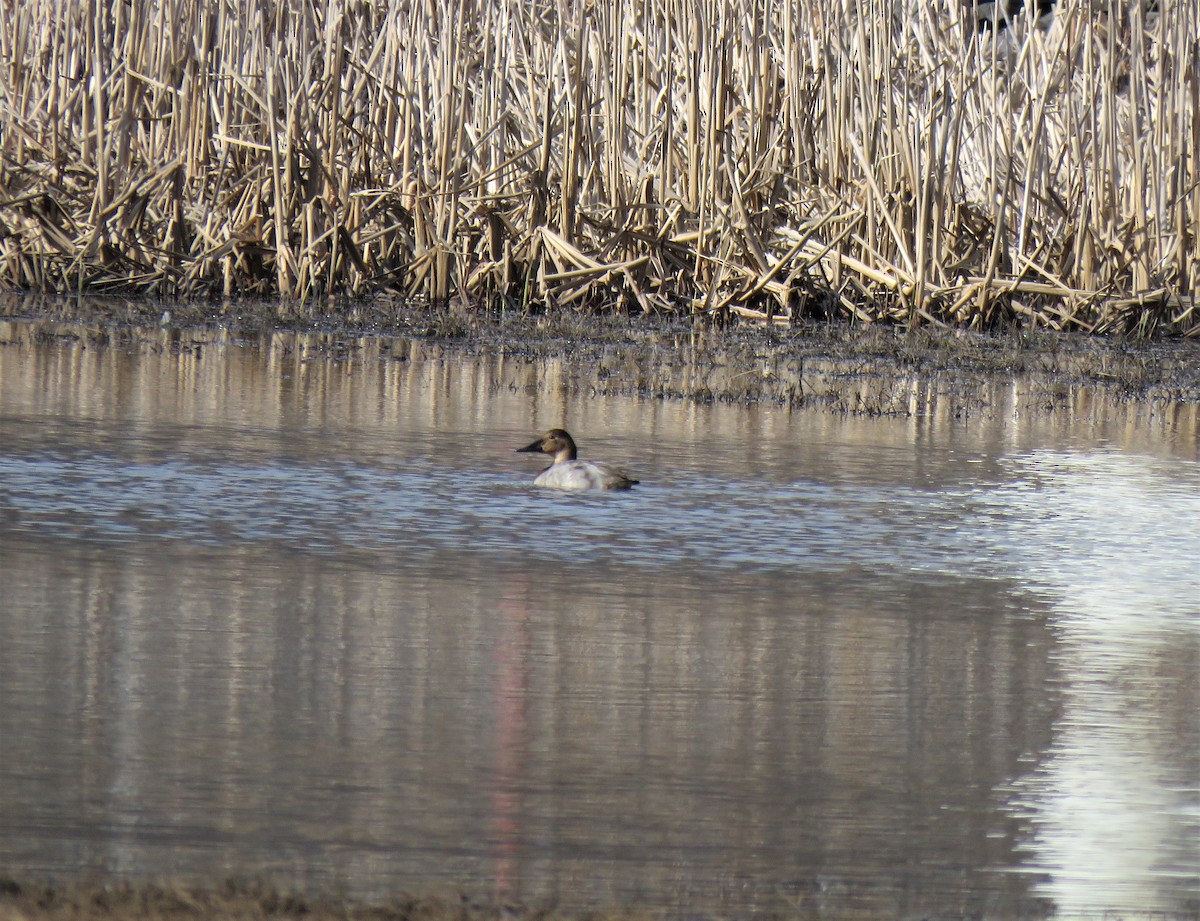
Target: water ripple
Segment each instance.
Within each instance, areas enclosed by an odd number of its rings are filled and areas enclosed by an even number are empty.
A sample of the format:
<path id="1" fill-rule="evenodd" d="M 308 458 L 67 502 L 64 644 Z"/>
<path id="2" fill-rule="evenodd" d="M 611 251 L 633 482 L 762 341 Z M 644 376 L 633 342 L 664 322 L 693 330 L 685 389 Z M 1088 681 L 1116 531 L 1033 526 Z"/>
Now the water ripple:
<path id="1" fill-rule="evenodd" d="M 277 462 L 195 461 L 179 458 L 137 463 L 110 453 L 70 456 L 41 453 L 0 457 L 0 506 L 9 523 L 7 530 L 50 539 L 76 539 L 115 543 L 145 541 L 207 544 L 261 544 L 309 553 L 361 550 L 401 564 L 444 548 L 469 548 L 475 553 L 580 563 L 610 562 L 650 568 L 688 564 L 702 567 L 806 570 L 855 565 L 951 572 L 980 564 L 981 556 L 963 529 L 967 509 L 957 494 L 894 486 L 832 485 L 806 481 L 781 484 L 682 474 L 666 485 L 646 484 L 629 494 L 558 494 L 532 489 L 522 475 L 466 470 L 419 459 L 397 467 Z"/>

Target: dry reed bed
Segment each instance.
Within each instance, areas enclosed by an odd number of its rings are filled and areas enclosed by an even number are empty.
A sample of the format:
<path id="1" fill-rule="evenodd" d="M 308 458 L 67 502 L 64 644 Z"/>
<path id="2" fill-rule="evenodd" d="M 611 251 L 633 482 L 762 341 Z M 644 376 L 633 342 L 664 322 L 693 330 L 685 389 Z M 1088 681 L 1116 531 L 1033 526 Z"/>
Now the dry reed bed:
<path id="1" fill-rule="evenodd" d="M 1062 0 L 1054 26 L 1042 32 L 1024 23 L 976 36 L 972 17 L 953 0 L 390 0 L 299 0 L 278 4 L 189 0 L 0 0 L 0 287 L 62 292 L 119 290 L 168 295 L 363 295 L 385 289 L 437 302 L 732 313 L 781 323 L 814 313 L 989 326 L 1017 317 L 1059 329 L 1200 332 L 1200 267 L 1200 0 L 1160 0 L 1161 11 L 1149 15 L 1139 0 Z"/>

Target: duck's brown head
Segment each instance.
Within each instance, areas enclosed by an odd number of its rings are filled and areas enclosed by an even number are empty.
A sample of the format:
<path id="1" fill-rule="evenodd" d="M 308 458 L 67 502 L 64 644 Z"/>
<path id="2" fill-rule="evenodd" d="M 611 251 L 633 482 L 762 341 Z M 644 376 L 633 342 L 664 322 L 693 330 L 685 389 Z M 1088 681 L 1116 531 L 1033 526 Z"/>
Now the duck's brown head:
<path id="1" fill-rule="evenodd" d="M 543 453 L 553 456 L 555 464 L 576 459 L 578 449 L 569 433 L 562 429 L 551 429 L 531 444 L 525 447 L 517 449 L 518 453 Z"/>

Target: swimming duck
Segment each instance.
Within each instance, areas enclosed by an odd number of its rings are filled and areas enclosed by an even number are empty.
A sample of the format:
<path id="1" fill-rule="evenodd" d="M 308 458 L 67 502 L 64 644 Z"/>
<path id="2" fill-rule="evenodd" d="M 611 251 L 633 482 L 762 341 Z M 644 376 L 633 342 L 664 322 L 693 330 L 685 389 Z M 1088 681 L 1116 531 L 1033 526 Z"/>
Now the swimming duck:
<path id="1" fill-rule="evenodd" d="M 639 482 L 626 476 L 623 472 L 607 464 L 577 460 L 577 450 L 576 445 L 569 433 L 562 429 L 551 429 L 527 447 L 517 449 L 518 453 L 544 453 L 554 457 L 553 463 L 534 479 L 534 486 L 569 490 L 621 490 L 628 489 Z"/>

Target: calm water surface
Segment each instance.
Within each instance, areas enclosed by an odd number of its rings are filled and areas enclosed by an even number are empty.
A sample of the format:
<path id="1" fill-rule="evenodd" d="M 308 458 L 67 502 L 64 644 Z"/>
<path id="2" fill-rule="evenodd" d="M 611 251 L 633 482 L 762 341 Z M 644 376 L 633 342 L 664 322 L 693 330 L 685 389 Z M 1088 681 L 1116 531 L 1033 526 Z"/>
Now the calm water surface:
<path id="1" fill-rule="evenodd" d="M 1123 406 L 1086 391 L 1045 394 L 998 384 L 968 418 L 923 391 L 913 418 L 848 418 L 782 409 L 590 398 L 567 367 L 493 355 L 467 360 L 429 346 L 369 343 L 331 356 L 320 338 L 281 335 L 250 342 L 215 332 L 103 347 L 0 322 L 0 872 L 25 876 L 219 879 L 263 875 L 287 885 L 368 897 L 454 885 L 475 896 L 577 909 L 636 904 L 674 916 L 782 912 L 812 918 L 1197 913 L 1200 903 L 1200 443 L 1197 407 Z M 565 423 L 586 455 L 619 461 L 644 482 L 628 495 L 570 496 L 532 491 L 538 461 L 513 451 L 542 429 Z"/>

